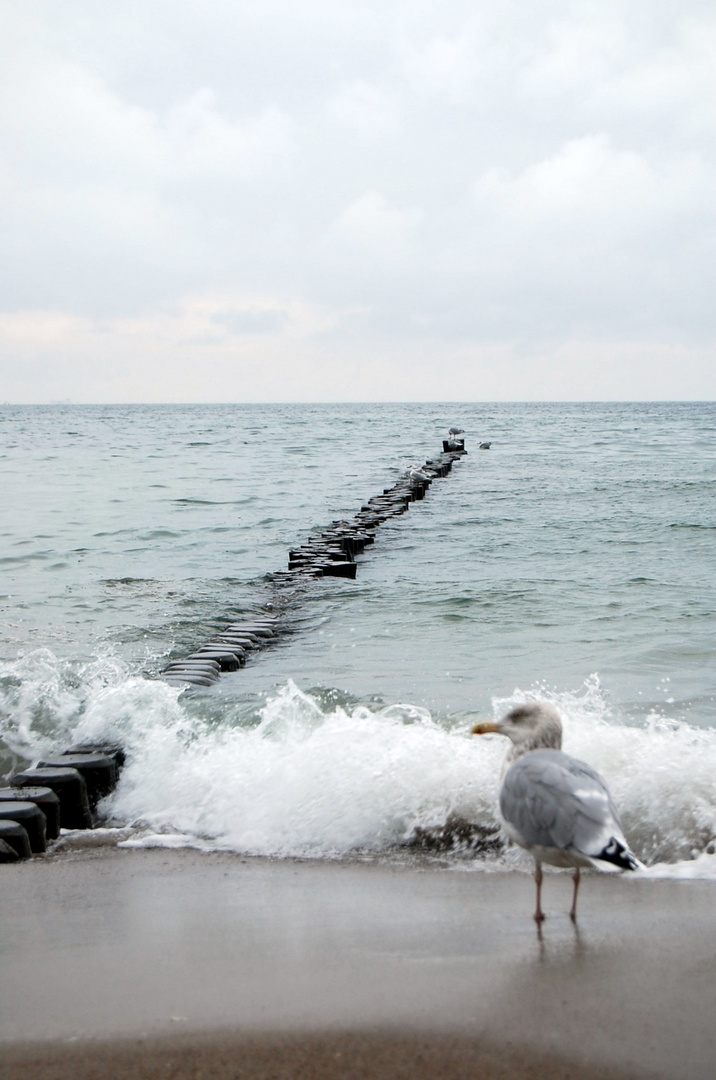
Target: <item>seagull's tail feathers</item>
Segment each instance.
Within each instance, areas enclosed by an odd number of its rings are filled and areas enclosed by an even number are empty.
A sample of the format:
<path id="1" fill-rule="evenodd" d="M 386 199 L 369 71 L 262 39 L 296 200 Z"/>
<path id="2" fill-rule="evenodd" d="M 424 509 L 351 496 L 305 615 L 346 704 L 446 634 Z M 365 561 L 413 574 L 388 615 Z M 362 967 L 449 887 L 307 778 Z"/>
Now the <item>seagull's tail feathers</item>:
<path id="1" fill-rule="evenodd" d="M 598 855 L 594 856 L 595 864 L 608 863 L 616 869 L 633 871 L 646 869 L 644 864 L 639 861 L 625 844 L 613 836 L 608 843 Z"/>

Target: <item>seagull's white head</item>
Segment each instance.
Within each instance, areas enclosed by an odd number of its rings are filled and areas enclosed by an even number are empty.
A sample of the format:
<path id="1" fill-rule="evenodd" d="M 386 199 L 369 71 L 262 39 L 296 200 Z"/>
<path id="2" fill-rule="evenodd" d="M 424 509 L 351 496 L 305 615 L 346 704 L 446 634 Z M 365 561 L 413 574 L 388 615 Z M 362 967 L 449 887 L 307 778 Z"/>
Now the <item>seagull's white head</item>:
<path id="1" fill-rule="evenodd" d="M 510 763 L 527 752 L 539 749 L 561 749 L 562 733 L 562 725 L 560 715 L 554 707 L 544 702 L 528 702 L 513 707 L 500 721 L 476 724 L 472 730 L 473 734 L 499 733 L 507 736 L 513 744 L 507 758 Z"/>

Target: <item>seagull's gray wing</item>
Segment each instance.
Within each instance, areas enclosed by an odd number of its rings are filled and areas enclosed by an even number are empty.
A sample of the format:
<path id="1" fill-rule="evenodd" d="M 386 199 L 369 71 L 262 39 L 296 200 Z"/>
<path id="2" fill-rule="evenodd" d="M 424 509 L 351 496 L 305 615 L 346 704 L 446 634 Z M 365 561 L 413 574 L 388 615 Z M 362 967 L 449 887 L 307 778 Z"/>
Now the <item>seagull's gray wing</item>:
<path id="1" fill-rule="evenodd" d="M 590 766 L 559 751 L 544 750 L 529 753 L 518 759 L 506 773 L 500 794 L 500 808 L 504 821 L 510 825 L 525 848 L 540 847 L 576 852 L 592 858 L 604 858 L 604 851 L 614 839 L 626 845 L 618 814 L 604 781 Z"/>

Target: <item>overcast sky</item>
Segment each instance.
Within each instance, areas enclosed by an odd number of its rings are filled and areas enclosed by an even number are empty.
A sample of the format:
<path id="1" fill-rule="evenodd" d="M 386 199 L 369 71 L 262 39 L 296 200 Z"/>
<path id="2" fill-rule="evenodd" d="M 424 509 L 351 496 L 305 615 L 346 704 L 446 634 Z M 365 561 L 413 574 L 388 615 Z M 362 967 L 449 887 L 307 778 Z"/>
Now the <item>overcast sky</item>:
<path id="1" fill-rule="evenodd" d="M 210 401 L 716 399 L 716 157 L 716 6 L 694 0 L 229 0 L 0 0 L 0 402 Z"/>

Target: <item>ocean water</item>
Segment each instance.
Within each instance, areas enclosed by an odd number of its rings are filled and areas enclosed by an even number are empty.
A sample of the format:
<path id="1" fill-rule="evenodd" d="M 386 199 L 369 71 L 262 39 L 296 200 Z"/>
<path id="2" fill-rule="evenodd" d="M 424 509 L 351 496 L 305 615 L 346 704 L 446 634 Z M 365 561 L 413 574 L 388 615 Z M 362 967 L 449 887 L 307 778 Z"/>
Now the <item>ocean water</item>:
<path id="1" fill-rule="evenodd" d="M 610 784 L 633 848 L 657 873 L 716 877 L 716 404 L 465 404 L 450 405 L 0 406 L 0 590 L 3 614 L 0 642 L 0 772 L 5 777 L 37 756 L 86 738 L 119 740 L 129 762 L 103 810 L 126 844 L 199 845 L 274 856 L 426 858 L 417 841 L 434 840 L 433 856 L 464 870 L 529 864 L 519 852 L 478 852 L 444 828 L 454 820 L 492 829 L 504 739 L 469 737 L 470 725 L 527 698 L 547 698 L 562 710 L 566 749 L 599 768 Z M 467 455 L 403 516 L 383 525 L 359 561 L 357 580 L 324 579 L 286 588 L 271 577 L 286 567 L 288 550 L 333 520 L 352 516 L 366 500 L 435 453 L 453 423 L 465 429 Z M 286 632 L 240 670 L 203 692 L 183 696 L 155 677 L 170 658 L 185 656 L 231 619 L 266 607 L 281 611 Z"/>

